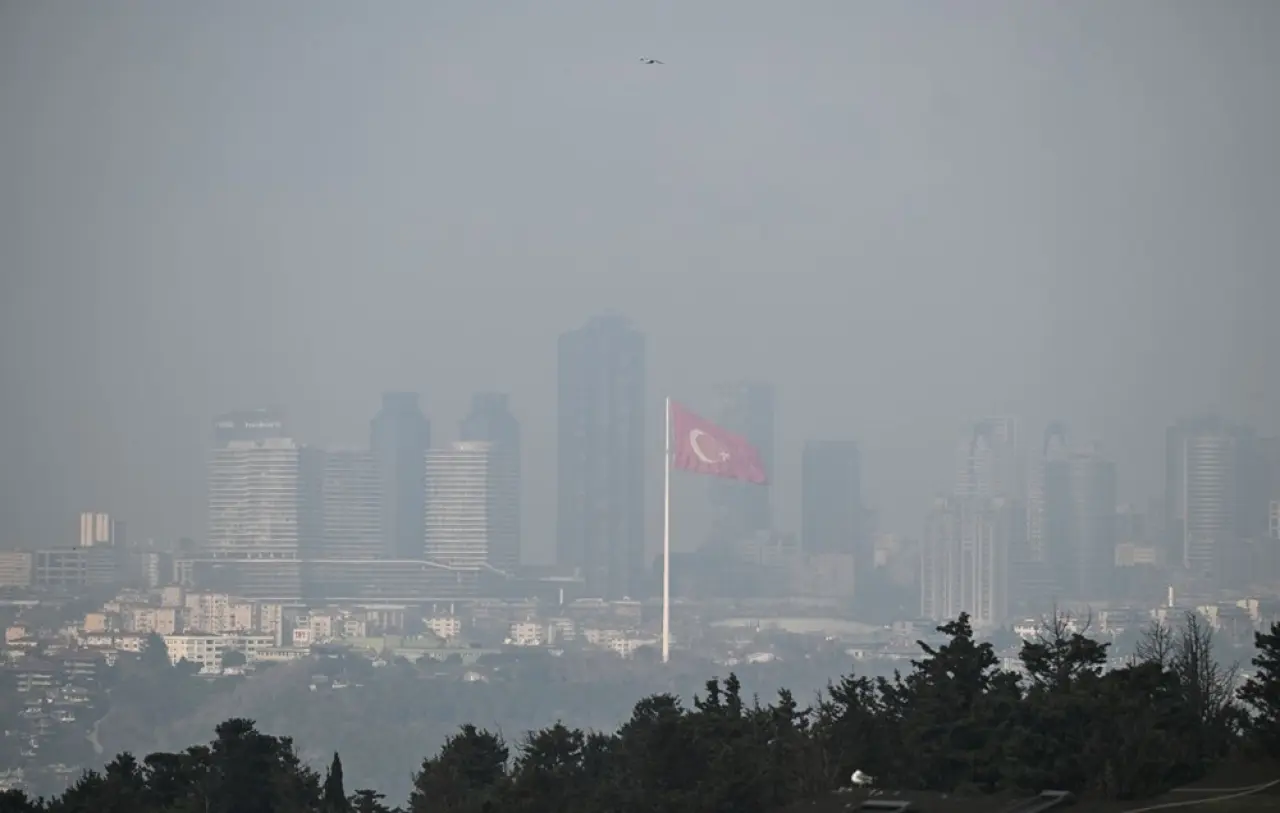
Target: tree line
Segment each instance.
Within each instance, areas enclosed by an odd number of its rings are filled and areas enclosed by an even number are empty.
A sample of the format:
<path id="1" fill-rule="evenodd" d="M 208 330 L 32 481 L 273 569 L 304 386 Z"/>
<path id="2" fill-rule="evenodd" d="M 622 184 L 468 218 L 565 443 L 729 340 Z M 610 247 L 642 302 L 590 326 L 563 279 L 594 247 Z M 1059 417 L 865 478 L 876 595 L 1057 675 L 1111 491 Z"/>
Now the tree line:
<path id="1" fill-rule="evenodd" d="M 737 676 L 710 680 L 689 705 L 665 693 L 640 699 L 628 720 L 611 734 L 554 726 L 527 734 L 512 748 L 499 733 L 465 725 L 420 766 L 409 799 L 396 809 L 375 789 L 346 790 L 338 754 L 323 775 L 301 763 L 291 739 L 258 732 L 252 720 L 232 719 L 218 726 L 212 743 L 141 759 L 123 753 L 100 771 L 89 771 L 58 798 L 33 800 L 19 790 L 0 793 L 0 813 L 518 813 L 661 810 L 684 813 L 727 810 L 768 813 L 846 786 L 854 769 L 872 775 L 881 787 L 972 794 L 1060 789 L 1101 799 L 1142 798 L 1197 778 L 1222 761 L 1280 757 L 1280 622 L 1255 635 L 1257 653 L 1247 680 L 1212 657 L 1212 631 L 1198 615 L 1189 613 L 1179 626 L 1153 625 L 1124 667 L 1107 669 L 1108 646 L 1058 620 L 1020 648 L 1021 672 L 1001 669 L 992 645 L 976 639 L 967 614 L 937 629 L 947 640 L 936 647 L 920 641 L 921 654 L 908 671 L 886 678 L 846 675 L 804 707 L 785 689 L 770 704 L 743 697 Z"/>

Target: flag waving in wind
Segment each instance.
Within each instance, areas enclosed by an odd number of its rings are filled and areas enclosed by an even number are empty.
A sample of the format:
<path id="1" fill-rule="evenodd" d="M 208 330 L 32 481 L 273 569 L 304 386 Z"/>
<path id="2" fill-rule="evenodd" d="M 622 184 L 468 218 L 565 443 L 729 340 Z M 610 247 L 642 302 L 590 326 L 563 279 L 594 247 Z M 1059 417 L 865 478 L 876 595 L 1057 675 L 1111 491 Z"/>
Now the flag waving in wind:
<path id="1" fill-rule="evenodd" d="M 744 438 L 712 423 L 673 401 L 670 405 L 672 430 L 671 444 L 673 468 L 681 470 L 762 485 L 768 482 L 759 451 Z"/>

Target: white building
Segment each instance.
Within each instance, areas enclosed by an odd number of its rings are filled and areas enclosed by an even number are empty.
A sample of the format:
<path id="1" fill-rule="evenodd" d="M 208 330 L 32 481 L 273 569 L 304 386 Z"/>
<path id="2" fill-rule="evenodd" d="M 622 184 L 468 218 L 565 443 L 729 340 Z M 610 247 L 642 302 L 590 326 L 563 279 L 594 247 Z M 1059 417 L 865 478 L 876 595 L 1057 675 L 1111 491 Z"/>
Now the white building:
<path id="1" fill-rule="evenodd" d="M 303 448 L 287 438 L 269 438 L 261 440 L 235 440 L 213 450 L 209 466 L 208 487 L 209 530 L 206 553 L 215 558 L 248 559 L 299 559 L 303 536 L 302 519 L 302 476 Z"/>
<path id="2" fill-rule="evenodd" d="M 187 630 L 217 634 L 228 632 L 247 632 L 255 629 L 255 607 L 253 603 L 235 598 L 227 594 L 208 592 L 194 592 L 186 595 L 184 601 L 187 611 Z"/>
<path id="3" fill-rule="evenodd" d="M 546 643 L 546 630 L 539 622 L 525 621 L 510 624 L 507 642 L 512 645 L 525 647 L 534 646 L 540 646 Z"/>
<path id="4" fill-rule="evenodd" d="M 220 667 L 223 654 L 233 651 L 242 652 L 249 661 L 254 660 L 264 651 L 275 647 L 274 636 L 251 634 L 244 635 L 238 634 L 221 635 L 203 634 L 164 635 L 164 640 L 171 662 L 176 664 L 183 660 L 198 664 L 203 668 L 213 668 Z"/>
<path id="5" fill-rule="evenodd" d="M 434 635 L 447 640 L 460 636 L 462 631 L 462 624 L 461 619 L 455 616 L 436 616 L 425 620 L 425 625 Z"/>
<path id="6" fill-rule="evenodd" d="M 144 634 L 156 633 L 162 635 L 172 635 L 183 631 L 185 625 L 183 609 L 174 607 L 157 607 L 133 605 L 121 609 L 123 631 Z"/>
<path id="7" fill-rule="evenodd" d="M 519 532 L 503 519 L 510 514 L 510 505 L 518 501 L 518 475 L 494 456 L 492 443 L 474 441 L 453 443 L 450 448 L 430 450 L 426 457 L 425 558 L 451 566 L 472 567 L 491 564 L 494 550 L 509 550 L 518 546 L 518 538 L 507 538 Z"/>
<path id="8" fill-rule="evenodd" d="M 962 612 L 967 612 L 976 627 L 1003 623 L 1007 612 L 1009 543 L 1015 524 L 1011 502 L 1004 499 L 940 499 L 936 500 L 929 515 L 921 550 L 921 616 L 940 621 L 955 619 Z"/>
<path id="9" fill-rule="evenodd" d="M 116 541 L 116 525 L 107 513 L 95 512 L 85 512 L 80 515 L 79 546 L 84 547 L 91 547 L 97 545 L 110 545 Z"/>

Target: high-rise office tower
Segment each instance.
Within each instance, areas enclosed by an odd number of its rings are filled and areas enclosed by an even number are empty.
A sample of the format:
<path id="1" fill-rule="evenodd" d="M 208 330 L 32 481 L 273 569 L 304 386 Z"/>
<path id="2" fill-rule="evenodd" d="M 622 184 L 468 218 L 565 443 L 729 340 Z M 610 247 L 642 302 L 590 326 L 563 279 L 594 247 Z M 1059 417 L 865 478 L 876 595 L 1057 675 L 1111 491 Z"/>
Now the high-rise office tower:
<path id="1" fill-rule="evenodd" d="M 98 545 L 122 545 L 126 544 L 125 523 L 121 520 L 113 520 L 107 513 L 93 512 L 85 512 L 80 515 L 79 542 L 80 547 L 90 547 Z"/>
<path id="2" fill-rule="evenodd" d="M 867 531 L 861 493 L 861 459 L 857 444 L 852 441 L 830 440 L 807 441 L 803 448 L 801 466 L 801 546 L 806 555 L 841 554 L 853 556 L 855 591 L 865 585 L 874 567 L 874 546 Z"/>
<path id="3" fill-rule="evenodd" d="M 509 399 L 506 394 L 486 392 L 473 394 L 469 413 L 459 424 L 459 439 L 468 442 L 485 442 L 490 444 L 491 465 L 500 471 L 508 491 L 500 502 L 494 506 L 490 518 L 494 532 L 490 542 L 489 565 L 509 573 L 520 565 L 521 526 L 521 446 L 520 423 L 509 410 Z"/>
<path id="4" fill-rule="evenodd" d="M 969 613 L 975 625 L 985 626 L 1003 623 L 1008 613 L 1008 548 L 1020 518 L 1013 502 L 1005 498 L 955 497 L 937 499 L 927 518 L 920 554 L 921 615 L 935 620 L 955 619 L 961 612 Z"/>
<path id="5" fill-rule="evenodd" d="M 1237 435 L 1235 427 L 1215 416 L 1204 416 L 1182 421 L 1169 428 L 1166 435 L 1166 509 L 1167 559 L 1172 564 L 1180 564 L 1190 570 L 1195 577 L 1214 584 L 1220 575 L 1222 558 L 1232 549 L 1237 538 L 1237 498 L 1236 479 L 1238 474 Z"/>
<path id="6" fill-rule="evenodd" d="M 1026 558 L 1029 563 L 1047 563 L 1047 545 L 1045 525 L 1045 482 L 1046 466 L 1050 461 L 1063 459 L 1069 452 L 1066 425 L 1058 420 L 1048 424 L 1038 445 L 1030 454 L 1027 484 L 1027 499 Z"/>
<path id="7" fill-rule="evenodd" d="M 980 420 L 958 440 L 955 496 L 962 498 L 979 497 L 986 498 L 1002 496 L 1020 500 L 1024 498 L 1025 480 L 1024 454 L 1020 420 L 1011 416 L 997 416 Z"/>
<path id="8" fill-rule="evenodd" d="M 1267 519 L 1269 503 L 1276 495 L 1275 471 L 1280 460 L 1280 445 L 1276 438 L 1260 437 L 1250 426 L 1235 426 L 1236 444 L 1236 515 L 1235 522 L 1237 538 L 1241 540 L 1262 540 L 1268 535 Z"/>
<path id="9" fill-rule="evenodd" d="M 208 513 L 209 529 L 205 552 L 212 558 L 243 559 L 301 559 L 306 531 L 306 479 L 304 473 L 304 449 L 287 438 L 268 438 L 260 440 L 231 440 L 213 450 L 208 471 Z"/>
<path id="10" fill-rule="evenodd" d="M 774 458 L 775 434 L 775 392 L 772 385 L 760 382 L 741 381 L 719 385 L 715 390 L 717 405 L 714 413 L 717 424 L 743 437 L 758 450 L 766 472 L 772 477 Z M 715 543 L 733 544 L 772 530 L 771 485 L 764 486 L 716 477 L 708 482 L 708 494 L 713 513 L 711 539 Z"/>
<path id="11" fill-rule="evenodd" d="M 1071 599 L 1110 598 L 1113 592 L 1117 512 L 1117 489 L 1115 464 L 1093 450 L 1074 452 L 1045 464 L 1046 519 L 1048 555 L 1059 588 Z"/>
<path id="12" fill-rule="evenodd" d="M 384 549 L 382 526 L 382 490 L 377 461 L 371 450 L 327 450 L 321 453 L 322 460 L 321 493 L 321 527 L 317 542 L 308 553 L 307 558 L 342 560 L 370 560 L 382 558 Z"/>
<path id="13" fill-rule="evenodd" d="M 615 315 L 591 319 L 584 327 L 560 335 L 558 347 L 558 489 L 557 558 L 560 565 L 575 568 L 584 577 L 588 594 L 613 600 L 638 595 L 645 586 L 645 402 L 646 396 L 645 337 L 626 320 Z"/>
<path id="14" fill-rule="evenodd" d="M 421 558 L 423 541 L 425 455 L 430 446 L 430 424 L 420 410 L 418 393 L 394 392 L 383 394 L 381 410 L 371 422 L 371 449 L 377 462 L 382 491 L 381 496 L 383 554 L 385 558 L 414 560 Z"/>
<path id="15" fill-rule="evenodd" d="M 445 449 L 432 449 L 426 455 L 425 529 L 425 559 L 455 567 L 508 566 L 511 553 L 515 547 L 513 539 L 515 528 L 510 525 L 511 508 L 517 497 L 518 482 L 512 469 L 506 465 L 494 444 L 476 441 L 460 441 Z"/>

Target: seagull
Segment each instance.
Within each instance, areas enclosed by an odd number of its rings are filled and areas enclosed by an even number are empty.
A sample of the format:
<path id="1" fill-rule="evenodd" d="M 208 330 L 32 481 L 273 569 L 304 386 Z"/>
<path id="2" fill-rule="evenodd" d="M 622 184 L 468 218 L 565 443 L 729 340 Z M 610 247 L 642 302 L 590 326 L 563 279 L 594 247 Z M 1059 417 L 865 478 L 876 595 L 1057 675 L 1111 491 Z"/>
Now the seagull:
<path id="1" fill-rule="evenodd" d="M 662 62 L 662 61 L 647 57 L 643 57 L 638 60 L 643 64 L 650 65 L 659 64 L 657 65 L 666 64 Z"/>
<path id="2" fill-rule="evenodd" d="M 855 770 L 851 777 L 851 782 L 857 786 L 871 786 L 873 783 L 873 778 L 860 770 Z"/>

